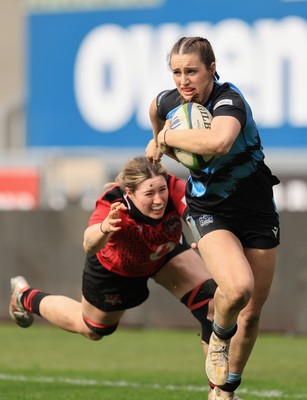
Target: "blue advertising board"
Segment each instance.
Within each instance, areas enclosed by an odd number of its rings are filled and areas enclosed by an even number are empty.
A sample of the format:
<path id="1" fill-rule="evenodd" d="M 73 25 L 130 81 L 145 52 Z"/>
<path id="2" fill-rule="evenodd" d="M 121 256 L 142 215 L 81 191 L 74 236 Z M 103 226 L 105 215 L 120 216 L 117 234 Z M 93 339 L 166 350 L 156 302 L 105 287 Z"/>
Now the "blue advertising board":
<path id="1" fill-rule="evenodd" d="M 307 0 L 259 0 L 255 1 L 237 0 L 195 0 L 189 3 L 177 0 L 135 1 L 134 7 L 112 6 L 112 2 L 106 2 L 108 6 L 90 10 L 81 9 L 52 11 L 48 10 L 30 10 L 27 15 L 27 147 L 144 147 L 152 135 L 148 113 L 150 102 L 161 90 L 174 87 L 167 63 L 167 54 L 174 42 L 181 36 L 195 35 L 207 37 L 215 50 L 220 81 L 230 81 L 239 87 L 251 105 L 260 131 L 264 146 L 278 148 L 307 146 Z"/>

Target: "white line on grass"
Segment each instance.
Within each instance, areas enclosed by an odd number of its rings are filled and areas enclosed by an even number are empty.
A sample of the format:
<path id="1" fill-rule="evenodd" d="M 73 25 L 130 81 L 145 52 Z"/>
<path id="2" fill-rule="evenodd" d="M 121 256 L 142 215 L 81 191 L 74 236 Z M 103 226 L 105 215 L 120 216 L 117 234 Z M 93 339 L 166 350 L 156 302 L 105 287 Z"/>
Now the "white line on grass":
<path id="1" fill-rule="evenodd" d="M 199 386 L 187 385 L 183 386 L 155 384 L 143 384 L 134 382 L 120 381 L 113 381 L 89 379 L 80 379 L 61 377 L 30 377 L 23 375 L 16 375 L 0 374 L 0 381 L 30 382 L 49 383 L 63 383 L 84 386 L 99 386 L 120 387 L 139 388 L 162 389 L 171 391 L 176 390 L 188 391 L 205 392 L 208 390 L 208 386 Z M 261 398 L 268 398 L 272 399 L 276 398 L 281 399 L 307 399 L 307 394 L 289 395 L 281 391 L 275 390 L 258 391 L 246 389 L 242 389 L 237 391 L 240 395 L 246 394 Z"/>

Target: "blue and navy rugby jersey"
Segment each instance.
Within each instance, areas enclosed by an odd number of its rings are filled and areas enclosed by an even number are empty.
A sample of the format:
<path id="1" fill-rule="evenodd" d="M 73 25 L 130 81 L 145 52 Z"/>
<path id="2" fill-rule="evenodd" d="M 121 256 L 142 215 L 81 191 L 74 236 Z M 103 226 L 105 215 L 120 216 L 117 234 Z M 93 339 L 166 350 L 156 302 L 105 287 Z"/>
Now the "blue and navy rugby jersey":
<path id="1" fill-rule="evenodd" d="M 272 175 L 270 169 L 264 164 L 264 155 L 258 130 L 252 115 L 251 109 L 240 91 L 232 83 L 221 83 L 216 81 L 208 101 L 203 105 L 209 110 L 213 117 L 218 116 L 233 116 L 241 123 L 241 130 L 229 152 L 222 156 L 213 158 L 211 163 L 204 169 L 200 171 L 190 171 L 190 176 L 187 183 L 186 196 L 191 215 L 196 217 L 207 212 L 212 212 L 222 215 L 236 214 L 241 215 L 246 211 L 252 210 L 270 214 L 276 210 L 273 201 L 272 185 L 279 183 L 278 179 Z M 162 91 L 157 97 L 157 109 L 159 118 L 163 120 L 170 119 L 182 101 L 181 97 L 177 89 Z"/>

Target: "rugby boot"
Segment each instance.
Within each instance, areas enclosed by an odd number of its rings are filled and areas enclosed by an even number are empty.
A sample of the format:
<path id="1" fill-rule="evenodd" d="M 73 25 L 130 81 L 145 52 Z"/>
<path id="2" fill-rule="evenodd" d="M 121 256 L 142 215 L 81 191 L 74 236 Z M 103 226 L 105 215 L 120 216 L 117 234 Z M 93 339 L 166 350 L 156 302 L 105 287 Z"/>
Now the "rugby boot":
<path id="1" fill-rule="evenodd" d="M 209 395 L 208 400 L 242 400 L 233 392 L 222 392 L 219 388 L 215 387 L 214 389 L 211 389 Z"/>
<path id="2" fill-rule="evenodd" d="M 14 320 L 16 324 L 23 328 L 26 328 L 32 325 L 34 318 L 32 312 L 26 311 L 21 302 L 21 297 L 23 292 L 29 289 L 29 285 L 25 278 L 21 276 L 17 276 L 12 278 L 11 279 L 11 298 L 9 310 L 10 316 Z"/>
<path id="3" fill-rule="evenodd" d="M 225 384 L 227 380 L 229 371 L 229 367 L 228 356 L 229 351 L 230 339 L 226 340 L 223 340 L 217 337 L 214 331 L 211 335 L 209 343 L 208 351 L 206 359 L 206 373 L 208 378 L 214 385 L 221 386 Z"/>

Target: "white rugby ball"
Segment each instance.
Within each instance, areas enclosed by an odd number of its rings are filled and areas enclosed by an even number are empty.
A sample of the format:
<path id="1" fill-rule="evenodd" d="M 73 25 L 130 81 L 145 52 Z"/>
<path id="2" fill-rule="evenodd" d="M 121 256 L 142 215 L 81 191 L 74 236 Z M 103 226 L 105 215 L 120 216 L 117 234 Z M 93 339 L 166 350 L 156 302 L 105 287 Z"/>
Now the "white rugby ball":
<path id="1" fill-rule="evenodd" d="M 176 110 L 172 118 L 171 123 L 171 129 L 179 129 L 206 128 L 210 128 L 211 126 L 212 115 L 205 107 L 200 104 L 192 102 L 190 102 L 182 105 Z M 173 148 L 174 153 L 180 163 L 186 167 L 192 170 L 201 170 L 207 167 L 213 159 L 213 155 L 202 155 L 196 154 L 177 148 Z"/>

